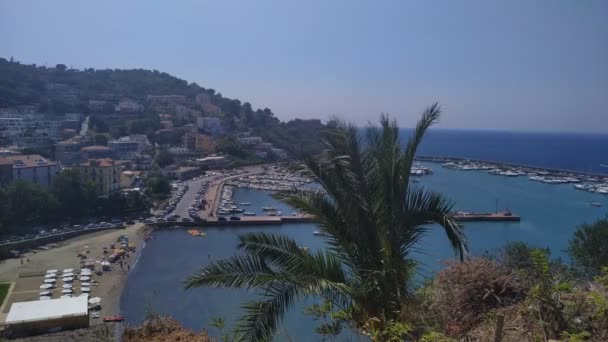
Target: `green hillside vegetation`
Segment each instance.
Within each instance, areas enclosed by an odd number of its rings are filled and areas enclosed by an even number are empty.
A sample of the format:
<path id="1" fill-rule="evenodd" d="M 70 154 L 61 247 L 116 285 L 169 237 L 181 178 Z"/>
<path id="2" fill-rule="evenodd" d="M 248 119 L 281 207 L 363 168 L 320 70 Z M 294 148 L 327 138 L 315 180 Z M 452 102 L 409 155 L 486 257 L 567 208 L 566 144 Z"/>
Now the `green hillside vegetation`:
<path id="1" fill-rule="evenodd" d="M 134 69 L 129 70 L 88 68 L 83 70 L 69 69 L 62 64 L 51 67 L 24 64 L 0 58 L 0 108 L 28 105 L 35 105 L 40 112 L 57 114 L 71 112 L 94 114 L 91 118 L 91 126 L 94 132 L 108 134 L 115 137 L 131 133 L 149 135 L 160 127 L 158 113 L 147 107 L 134 118 L 109 120 L 106 116 L 114 111 L 114 105 L 123 99 L 132 99 L 146 106 L 146 95 L 182 95 L 191 100 L 187 107 L 202 112 L 203 116 L 212 116 L 219 117 L 228 131 L 249 129 L 276 145 L 294 153 L 318 152 L 321 148 L 319 134 L 325 126 L 318 120 L 295 120 L 281 123 L 270 109 L 253 109 L 250 103 L 228 98 L 210 88 L 205 88 L 156 70 Z M 207 94 L 213 111 L 207 110 L 194 102 L 195 97 L 201 94 Z M 90 100 L 103 100 L 107 101 L 103 109 L 96 113 L 90 113 L 88 104 Z M 182 120 L 173 123 L 181 126 L 186 123 L 194 123 L 194 118 L 189 118 L 190 122 Z M 175 138 L 164 143 L 175 143 L 182 134 L 177 134 Z"/>

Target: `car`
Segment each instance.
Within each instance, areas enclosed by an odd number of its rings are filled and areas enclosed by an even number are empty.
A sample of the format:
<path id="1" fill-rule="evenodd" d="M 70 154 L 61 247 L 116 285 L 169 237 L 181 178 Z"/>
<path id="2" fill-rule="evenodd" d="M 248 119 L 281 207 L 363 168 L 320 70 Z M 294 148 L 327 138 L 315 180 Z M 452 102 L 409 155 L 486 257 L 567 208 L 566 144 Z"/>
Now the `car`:
<path id="1" fill-rule="evenodd" d="M 240 217 L 236 216 L 231 216 L 230 219 L 232 221 L 240 221 L 241 219 Z"/>
<path id="2" fill-rule="evenodd" d="M 149 224 L 155 222 L 151 219 L 147 219 L 143 220 L 144 223 Z"/>
<path id="3" fill-rule="evenodd" d="M 55 234 L 60 232 L 60 230 L 58 229 L 52 229 L 51 232 L 51 234 Z"/>
<path id="4" fill-rule="evenodd" d="M 178 219 L 174 217 L 170 217 L 165 220 L 168 222 L 176 222 L 177 220 Z"/>
<path id="5" fill-rule="evenodd" d="M 128 225 L 132 225 L 136 223 L 132 220 L 130 220 L 126 221 L 127 226 Z"/>
<path id="6" fill-rule="evenodd" d="M 181 221 L 184 222 L 192 222 L 192 219 L 188 218 L 184 217 L 186 218 L 182 218 Z"/>
<path id="7" fill-rule="evenodd" d="M 226 221 L 226 218 L 221 216 L 219 216 L 218 219 L 218 221 Z"/>
<path id="8" fill-rule="evenodd" d="M 156 221 L 158 223 L 163 223 L 166 221 L 162 218 L 157 218 Z"/>

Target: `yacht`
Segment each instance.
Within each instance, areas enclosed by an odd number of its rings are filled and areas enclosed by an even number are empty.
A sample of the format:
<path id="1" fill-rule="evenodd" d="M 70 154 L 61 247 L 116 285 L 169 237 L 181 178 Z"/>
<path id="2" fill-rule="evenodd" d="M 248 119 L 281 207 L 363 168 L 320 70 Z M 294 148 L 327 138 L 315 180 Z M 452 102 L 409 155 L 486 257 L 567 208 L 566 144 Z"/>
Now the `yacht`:
<path id="1" fill-rule="evenodd" d="M 591 206 L 597 207 L 601 207 L 601 203 L 597 202 L 591 202 L 591 204 L 590 202 Z"/>
<path id="2" fill-rule="evenodd" d="M 246 216 L 256 216 L 256 213 L 252 212 L 244 212 L 243 215 Z"/>
<path id="3" fill-rule="evenodd" d="M 241 202 L 240 205 L 243 206 L 249 206 L 250 204 L 250 202 Z"/>
<path id="4" fill-rule="evenodd" d="M 270 207 L 262 207 L 262 210 L 267 211 L 276 211 L 276 208 Z"/>

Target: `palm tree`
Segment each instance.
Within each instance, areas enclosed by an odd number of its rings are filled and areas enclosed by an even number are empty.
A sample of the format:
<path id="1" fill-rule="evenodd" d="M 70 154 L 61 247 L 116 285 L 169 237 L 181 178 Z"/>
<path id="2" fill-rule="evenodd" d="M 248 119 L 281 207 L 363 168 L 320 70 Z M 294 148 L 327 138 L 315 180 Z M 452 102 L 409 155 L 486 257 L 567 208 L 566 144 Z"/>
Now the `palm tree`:
<path id="1" fill-rule="evenodd" d="M 410 282 L 416 263 L 412 252 L 418 249 L 420 240 L 430 227 L 428 223 L 436 223 L 443 228 L 452 247 L 462 261 L 467 250 L 467 242 L 462 228 L 452 216 L 452 204 L 440 194 L 409 185 L 409 178 L 416 151 L 427 129 L 439 119 L 440 108 L 436 102 L 424 111 L 405 149 L 401 146 L 397 123 L 382 115 L 380 128 L 370 128 L 367 132 L 367 144 L 364 149 L 357 127 L 340 122 L 324 136 L 327 148 L 319 155 L 304 158 L 304 167 L 320 185 L 322 190 L 311 192 L 298 191 L 278 194 L 280 198 L 303 213 L 312 214 L 330 248 L 315 252 L 304 251 L 289 237 L 267 233 L 250 233 L 239 236 L 238 249 L 243 252 L 228 259 L 213 262 L 186 280 L 186 288 L 200 287 L 245 288 L 259 290 L 261 298 L 243 305 L 246 312 L 239 325 L 246 341 L 266 341 L 271 339 L 283 315 L 298 299 L 308 296 L 320 296 L 348 313 L 349 321 L 360 329 L 371 319 L 380 325 L 404 320 L 411 297 Z"/>

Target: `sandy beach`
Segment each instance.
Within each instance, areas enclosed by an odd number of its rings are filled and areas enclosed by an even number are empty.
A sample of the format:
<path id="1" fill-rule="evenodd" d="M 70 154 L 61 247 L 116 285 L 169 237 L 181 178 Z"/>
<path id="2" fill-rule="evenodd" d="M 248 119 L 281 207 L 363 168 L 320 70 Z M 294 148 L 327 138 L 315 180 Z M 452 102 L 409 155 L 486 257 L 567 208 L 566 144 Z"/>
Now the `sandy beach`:
<path id="1" fill-rule="evenodd" d="M 80 258 L 76 255 L 80 252 L 86 252 L 88 260 L 98 261 L 108 254 L 103 254 L 103 247 L 108 247 L 123 235 L 127 235 L 131 244 L 136 245 L 136 250 L 128 255 L 122 270 L 118 263 L 112 264 L 110 271 L 103 272 L 102 276 L 94 275 L 93 279 L 98 281 L 100 285 L 91 287 L 90 297 L 100 297 L 102 306 L 100 317 L 119 314 L 120 293 L 127 278 L 129 266 L 135 262 L 144 242 L 144 224 L 138 223 L 123 229 L 116 229 L 84 235 L 61 242 L 57 247 L 47 250 L 39 250 L 35 253 L 31 252 L 24 255 L 23 264 L 20 259 L 8 259 L 0 262 L 0 282 L 10 282 L 12 285 L 8 295 L 0 309 L 0 323 L 5 320 L 11 304 L 15 302 L 37 300 L 39 296 L 39 287 L 42 283 L 44 273 L 50 269 L 59 269 L 72 268 L 77 270 L 81 268 Z M 103 324 L 100 318 L 91 318 L 91 326 Z M 54 289 L 52 298 L 59 298 L 61 289 Z"/>

